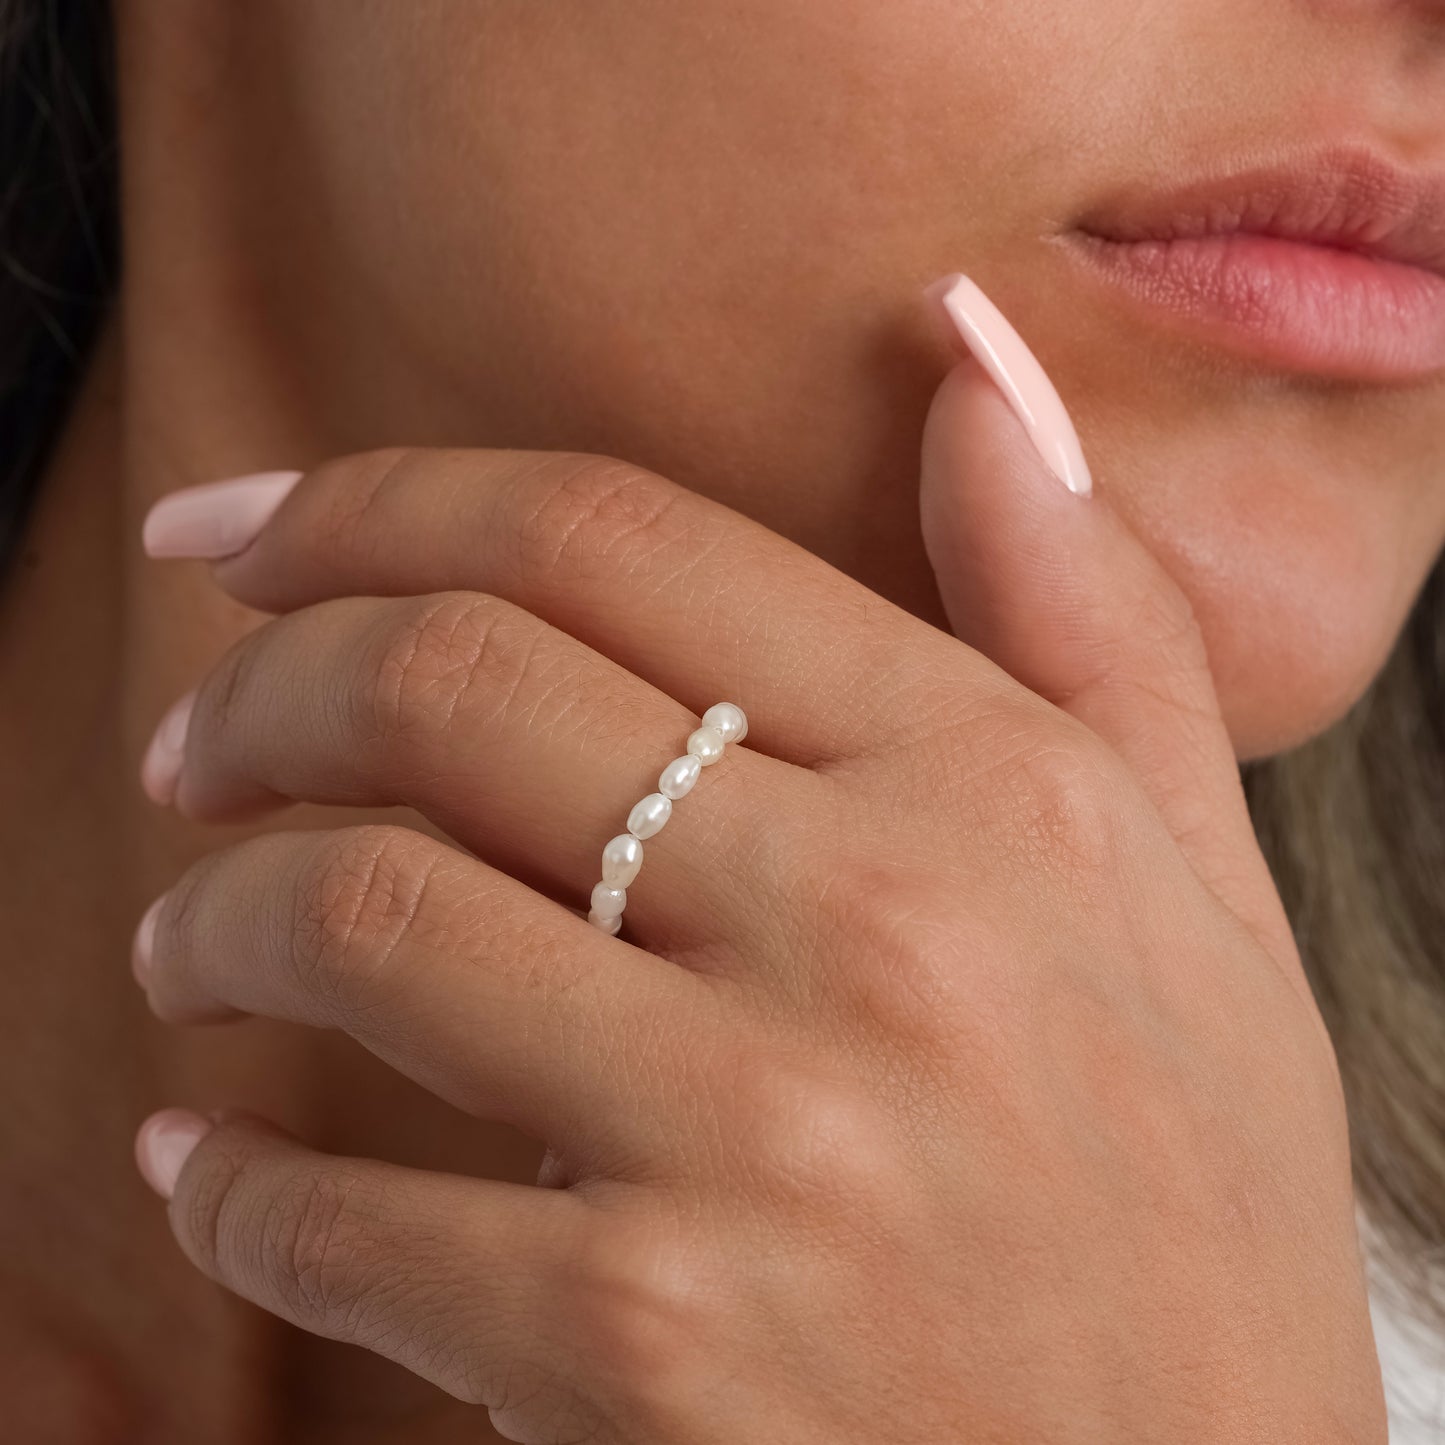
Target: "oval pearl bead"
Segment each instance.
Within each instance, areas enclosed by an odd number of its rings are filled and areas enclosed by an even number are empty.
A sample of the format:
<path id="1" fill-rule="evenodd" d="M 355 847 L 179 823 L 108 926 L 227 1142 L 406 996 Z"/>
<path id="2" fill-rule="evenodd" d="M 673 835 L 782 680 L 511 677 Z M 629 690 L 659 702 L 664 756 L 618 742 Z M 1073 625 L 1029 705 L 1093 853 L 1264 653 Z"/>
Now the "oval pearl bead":
<path id="1" fill-rule="evenodd" d="M 709 726 L 697 728 L 689 737 L 686 744 L 686 752 L 697 758 L 702 766 L 712 765 L 722 758 L 725 748 L 725 740 L 717 730 Z"/>
<path id="2" fill-rule="evenodd" d="M 629 815 L 627 826 L 628 832 L 640 841 L 649 838 L 661 831 L 671 815 L 672 809 L 672 800 L 658 792 L 646 796 L 636 804 Z"/>
<path id="3" fill-rule="evenodd" d="M 620 915 L 609 917 L 603 917 L 594 912 L 589 912 L 588 921 L 606 934 L 615 935 L 620 931 L 622 920 Z"/>
<path id="4" fill-rule="evenodd" d="M 625 889 L 613 887 L 604 882 L 599 882 L 594 888 L 591 895 L 591 912 L 601 918 L 620 917 L 626 907 L 627 897 Z"/>
<path id="5" fill-rule="evenodd" d="M 673 800 L 680 799 L 692 790 L 700 775 L 702 764 L 699 758 L 690 754 L 673 760 L 663 771 L 659 780 L 659 791 L 666 797 Z"/>
<path id="6" fill-rule="evenodd" d="M 703 715 L 701 720 L 703 726 L 712 728 L 720 734 L 726 743 L 739 742 L 745 738 L 748 730 L 747 719 L 742 710 L 734 704 L 724 702 L 713 705 Z"/>
<path id="7" fill-rule="evenodd" d="M 626 833 L 613 838 L 605 845 L 602 856 L 602 882 L 612 888 L 625 889 L 636 879 L 643 862 L 643 844 L 635 837 Z"/>

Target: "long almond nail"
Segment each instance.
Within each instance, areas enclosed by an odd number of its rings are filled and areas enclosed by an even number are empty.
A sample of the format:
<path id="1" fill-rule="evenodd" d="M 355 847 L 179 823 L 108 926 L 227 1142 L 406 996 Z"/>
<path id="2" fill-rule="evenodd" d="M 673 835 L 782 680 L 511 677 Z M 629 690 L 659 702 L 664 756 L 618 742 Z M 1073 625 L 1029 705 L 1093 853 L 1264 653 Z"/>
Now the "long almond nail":
<path id="1" fill-rule="evenodd" d="M 142 763 L 140 776 L 143 789 L 151 800 L 163 806 L 169 806 L 174 800 L 183 764 L 188 727 L 197 695 L 193 690 L 178 700 L 162 718 L 148 747 Z"/>
<path id="2" fill-rule="evenodd" d="M 254 540 L 303 474 L 293 471 L 260 473 L 183 489 L 160 499 L 151 509 L 143 525 L 143 546 L 152 558 L 187 558 L 217 560 L 241 552 Z"/>
<path id="3" fill-rule="evenodd" d="M 135 1141 L 135 1155 L 137 1166 L 149 1185 L 164 1199 L 170 1200 L 181 1170 L 196 1146 L 215 1126 L 205 1118 L 188 1110 L 168 1109 L 153 1115 L 142 1124 Z"/>
<path id="4" fill-rule="evenodd" d="M 929 286 L 924 294 L 941 308 L 964 344 L 989 373 L 1020 420 L 1045 463 L 1073 493 L 1090 496 L 1093 481 L 1076 432 L 1065 406 L 1040 363 L 1007 319 L 971 279 L 960 273 L 952 273 Z"/>

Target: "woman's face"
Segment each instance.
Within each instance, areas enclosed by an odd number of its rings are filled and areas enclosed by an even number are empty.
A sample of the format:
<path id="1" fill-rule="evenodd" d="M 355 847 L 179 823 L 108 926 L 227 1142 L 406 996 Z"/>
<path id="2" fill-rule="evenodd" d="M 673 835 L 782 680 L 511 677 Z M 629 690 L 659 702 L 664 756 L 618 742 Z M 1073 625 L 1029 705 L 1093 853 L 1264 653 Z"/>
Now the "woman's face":
<path id="1" fill-rule="evenodd" d="M 941 618 L 917 534 L 917 448 L 923 416 L 949 358 L 920 301 L 920 288 L 950 269 L 972 274 L 1031 343 L 1072 411 L 1100 491 L 1121 510 L 1190 594 L 1205 630 L 1227 715 L 1242 755 L 1277 749 L 1324 727 L 1358 695 L 1382 660 L 1445 534 L 1445 372 L 1373 382 L 1261 362 L 1187 332 L 1088 275 L 1065 238 L 1079 220 L 1125 190 L 1171 189 L 1198 176 L 1338 144 L 1368 147 L 1410 169 L 1445 167 L 1445 12 L 1431 0 L 719 0 L 413 0 L 348 9 L 272 0 L 274 167 L 305 187 L 303 214 L 284 217 L 297 300 L 319 357 L 337 328 L 362 339 L 340 364 L 366 415 L 338 422 L 355 446 L 414 440 L 608 452 L 653 468 L 759 518 L 926 617 Z"/>

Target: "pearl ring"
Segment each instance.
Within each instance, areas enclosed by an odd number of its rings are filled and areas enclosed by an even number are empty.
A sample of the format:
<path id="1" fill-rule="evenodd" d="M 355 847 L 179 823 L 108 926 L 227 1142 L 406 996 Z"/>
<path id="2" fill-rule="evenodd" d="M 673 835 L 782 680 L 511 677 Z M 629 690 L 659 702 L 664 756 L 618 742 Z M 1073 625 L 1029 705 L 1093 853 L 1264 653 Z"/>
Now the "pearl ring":
<path id="1" fill-rule="evenodd" d="M 661 772 L 657 790 L 641 799 L 628 814 L 627 831 L 611 839 L 602 851 L 601 880 L 592 891 L 588 921 L 611 936 L 620 930 L 628 889 L 639 873 L 643 860 L 643 841 L 657 835 L 670 818 L 674 801 L 685 796 L 696 785 L 702 769 L 722 759 L 727 742 L 740 742 L 749 730 L 744 712 L 733 703 L 723 702 L 710 707 L 702 716 L 701 725 L 688 737 L 683 755 L 670 762 Z"/>

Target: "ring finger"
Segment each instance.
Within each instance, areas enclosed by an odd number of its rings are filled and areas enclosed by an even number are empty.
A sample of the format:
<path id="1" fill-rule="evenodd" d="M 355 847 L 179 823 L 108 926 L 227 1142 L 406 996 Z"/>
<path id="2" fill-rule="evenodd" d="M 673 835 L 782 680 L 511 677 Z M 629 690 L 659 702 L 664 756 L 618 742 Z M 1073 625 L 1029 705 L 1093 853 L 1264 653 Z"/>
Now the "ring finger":
<path id="1" fill-rule="evenodd" d="M 206 821 L 234 820 L 289 800 L 364 806 L 403 804 L 418 810 L 476 855 L 541 890 L 581 906 L 600 875 L 601 847 L 625 830 L 632 805 L 657 789 L 662 768 L 679 756 L 698 720 L 680 704 L 602 655 L 509 602 L 480 593 L 455 592 L 395 599 L 342 598 L 307 607 L 260 627 L 234 646 L 190 701 L 183 745 L 175 754 L 174 800 L 185 815 Z M 693 947 L 723 932 L 737 943 L 736 888 L 729 883 L 729 853 L 759 882 L 782 851 L 790 818 L 797 827 L 828 790 L 824 777 L 750 750 L 731 747 L 722 766 L 705 768 L 695 794 L 679 801 L 677 818 L 644 843 L 645 867 L 628 899 L 628 923 L 646 929 L 651 942 Z M 153 756 L 148 770 L 153 794 L 164 790 Z"/>

